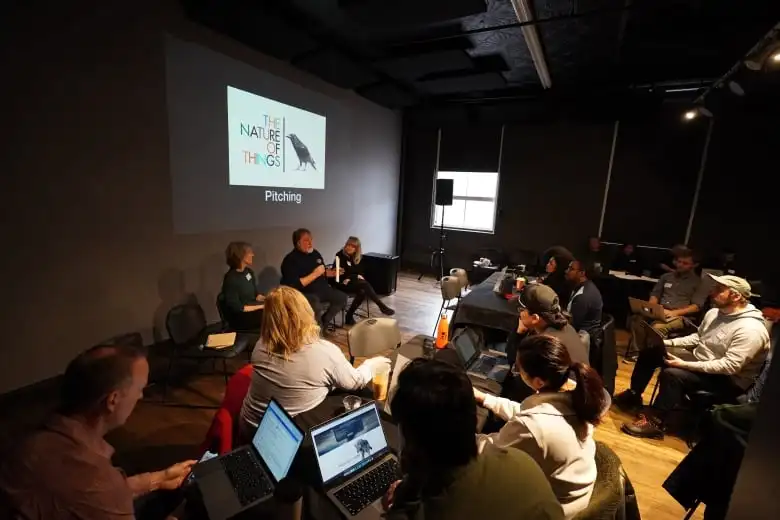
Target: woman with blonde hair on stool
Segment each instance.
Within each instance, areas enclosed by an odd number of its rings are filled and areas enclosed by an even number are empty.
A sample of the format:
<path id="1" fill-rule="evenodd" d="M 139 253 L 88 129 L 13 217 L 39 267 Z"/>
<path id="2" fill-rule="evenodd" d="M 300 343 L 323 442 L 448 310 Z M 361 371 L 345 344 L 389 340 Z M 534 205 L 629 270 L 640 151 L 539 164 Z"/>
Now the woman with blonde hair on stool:
<path id="1" fill-rule="evenodd" d="M 320 329 L 313 310 L 305 296 L 296 289 L 286 286 L 280 286 L 269 292 L 265 300 L 260 339 L 252 354 L 253 373 L 250 387 L 242 407 L 239 428 L 239 441 L 250 442 L 272 396 L 292 416 L 311 410 L 324 401 L 330 391 L 337 389 L 352 391 L 366 387 L 379 367 L 390 364 L 390 360 L 384 357 L 369 358 L 356 369 L 348 362 L 340 348 L 320 336 Z"/>
<path id="2" fill-rule="evenodd" d="M 353 301 L 347 312 L 345 323 L 351 325 L 355 323 L 354 314 L 366 298 L 374 302 L 384 315 L 392 315 L 396 312 L 384 303 L 378 296 L 369 282 L 363 277 L 362 248 L 359 238 L 350 236 L 342 249 L 335 255 L 339 259 L 340 267 L 344 271 L 337 284 L 338 289 L 346 293 L 355 295 Z"/>

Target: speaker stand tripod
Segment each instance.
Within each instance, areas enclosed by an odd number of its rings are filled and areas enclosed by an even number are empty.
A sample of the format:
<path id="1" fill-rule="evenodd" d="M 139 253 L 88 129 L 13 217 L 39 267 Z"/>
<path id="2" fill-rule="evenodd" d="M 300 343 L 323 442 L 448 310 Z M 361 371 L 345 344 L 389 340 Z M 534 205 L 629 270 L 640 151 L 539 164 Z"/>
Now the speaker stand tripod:
<path id="1" fill-rule="evenodd" d="M 445 275 L 445 261 L 446 255 L 444 245 L 446 238 L 446 234 L 444 230 L 444 214 L 445 206 L 442 206 L 442 213 L 440 225 L 439 243 L 438 248 L 433 250 L 430 257 L 429 268 L 430 266 L 431 271 L 436 272 L 437 263 L 438 265 L 437 282 L 441 282 L 441 281 Z M 425 273 L 421 272 L 417 281 L 421 280 Z"/>

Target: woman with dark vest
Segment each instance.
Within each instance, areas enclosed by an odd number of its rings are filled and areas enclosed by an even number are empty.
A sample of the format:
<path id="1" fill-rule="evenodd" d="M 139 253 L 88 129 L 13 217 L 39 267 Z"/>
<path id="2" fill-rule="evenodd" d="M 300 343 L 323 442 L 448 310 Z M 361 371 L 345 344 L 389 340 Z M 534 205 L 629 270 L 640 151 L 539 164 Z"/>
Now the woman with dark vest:
<path id="1" fill-rule="evenodd" d="M 362 252 L 360 239 L 351 235 L 342 249 L 335 254 L 340 263 L 339 267 L 344 271 L 337 284 L 338 289 L 344 292 L 355 295 L 352 304 L 348 310 L 345 320 L 346 323 L 351 325 L 355 323 L 354 314 L 367 297 L 377 305 L 382 313 L 386 315 L 393 315 L 395 311 L 382 302 L 368 281 L 363 277 Z"/>
<path id="2" fill-rule="evenodd" d="M 253 262 L 254 254 L 251 245 L 245 242 L 231 242 L 226 249 L 226 262 L 230 269 L 224 276 L 222 287 L 222 311 L 229 326 L 236 331 L 254 331 L 260 329 L 264 297 L 257 290 L 255 274 L 250 267 Z"/>

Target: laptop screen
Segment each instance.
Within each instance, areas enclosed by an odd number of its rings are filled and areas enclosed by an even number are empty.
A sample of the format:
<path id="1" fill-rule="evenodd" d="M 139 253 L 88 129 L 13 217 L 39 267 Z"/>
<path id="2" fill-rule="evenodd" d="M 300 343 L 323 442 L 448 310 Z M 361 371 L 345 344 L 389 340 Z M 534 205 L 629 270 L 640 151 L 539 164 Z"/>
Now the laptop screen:
<path id="1" fill-rule="evenodd" d="M 329 422 L 312 429 L 311 433 L 322 480 L 324 485 L 337 478 L 351 475 L 365 466 L 387 451 L 387 441 L 380 420 L 376 404 L 372 402 Z"/>
<path id="2" fill-rule="evenodd" d="M 461 358 L 464 366 L 468 367 L 468 364 L 477 352 L 476 346 L 474 344 L 468 331 L 465 330 L 456 336 L 453 340 L 454 347 Z"/>
<path id="3" fill-rule="evenodd" d="M 303 433 L 275 401 L 271 399 L 260 422 L 256 433 L 253 438 L 252 443 L 257 452 L 277 482 L 284 478 L 287 474 L 304 437 Z"/>

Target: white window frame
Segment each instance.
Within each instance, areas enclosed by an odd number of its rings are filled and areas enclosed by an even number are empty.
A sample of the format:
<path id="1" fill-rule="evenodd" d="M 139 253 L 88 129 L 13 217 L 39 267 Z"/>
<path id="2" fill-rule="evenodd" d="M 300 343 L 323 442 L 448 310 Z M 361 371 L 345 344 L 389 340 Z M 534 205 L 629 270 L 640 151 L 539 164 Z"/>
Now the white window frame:
<path id="1" fill-rule="evenodd" d="M 493 202 L 493 216 L 491 229 L 482 229 L 467 227 L 457 227 L 444 225 L 444 229 L 476 233 L 489 234 L 495 234 L 496 223 L 498 208 L 498 195 L 500 183 L 500 173 L 503 148 L 504 128 L 502 125 L 498 161 L 498 167 L 496 172 L 477 172 L 449 171 L 443 172 L 438 169 L 441 138 L 441 128 L 438 133 L 436 170 L 434 175 L 431 205 L 430 226 L 433 228 L 441 229 L 441 224 L 436 224 L 436 210 L 437 206 L 435 203 L 436 193 L 436 183 L 440 173 L 495 173 L 496 177 L 495 191 L 492 197 L 481 197 L 457 195 L 453 194 L 453 200 Z M 444 220 L 444 212 L 446 212 L 448 207 L 444 206 L 442 214 L 442 220 Z"/>

